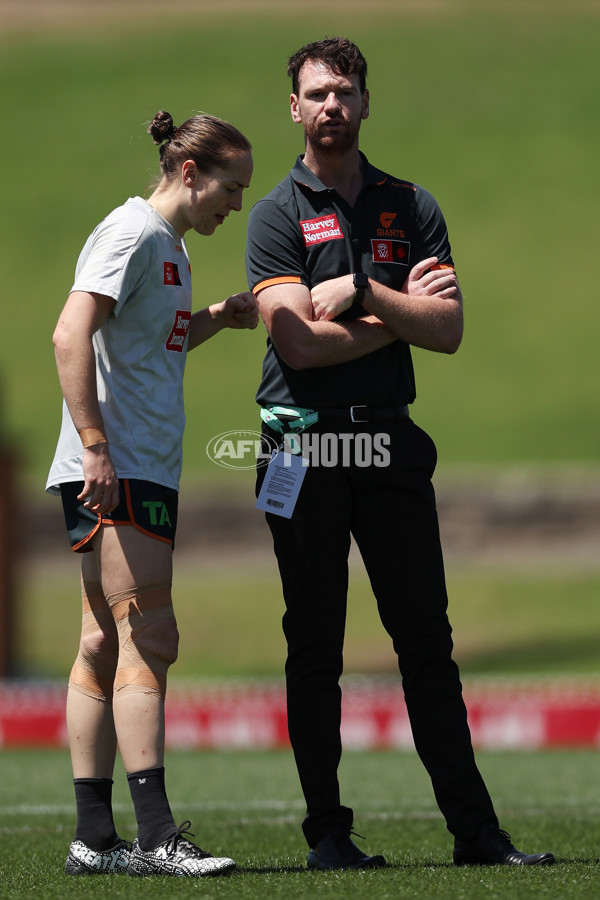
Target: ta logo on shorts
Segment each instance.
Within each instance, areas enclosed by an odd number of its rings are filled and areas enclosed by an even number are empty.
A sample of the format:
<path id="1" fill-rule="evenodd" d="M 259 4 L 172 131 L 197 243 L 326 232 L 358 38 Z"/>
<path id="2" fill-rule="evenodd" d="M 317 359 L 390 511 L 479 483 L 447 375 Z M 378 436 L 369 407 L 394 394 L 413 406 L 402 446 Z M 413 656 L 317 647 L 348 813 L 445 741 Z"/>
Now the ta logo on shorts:
<path id="1" fill-rule="evenodd" d="M 156 526 L 162 526 L 164 525 L 171 526 L 171 522 L 168 513 L 166 505 L 161 501 L 144 501 L 141 505 L 148 510 L 151 525 Z"/>
<path id="2" fill-rule="evenodd" d="M 277 442 L 272 438 L 255 431 L 229 431 L 212 438 L 206 448 L 207 455 L 216 464 L 223 467 L 233 469 L 250 469 L 268 465 L 273 451 L 278 449 Z"/>

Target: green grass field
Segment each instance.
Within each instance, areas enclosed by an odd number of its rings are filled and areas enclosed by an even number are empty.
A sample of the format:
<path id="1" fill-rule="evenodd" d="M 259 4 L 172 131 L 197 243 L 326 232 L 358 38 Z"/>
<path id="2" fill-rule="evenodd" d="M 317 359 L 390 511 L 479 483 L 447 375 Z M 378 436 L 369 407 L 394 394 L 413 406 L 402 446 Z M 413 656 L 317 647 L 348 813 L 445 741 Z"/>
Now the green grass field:
<path id="1" fill-rule="evenodd" d="M 70 879 L 62 873 L 74 826 L 71 778 L 67 754 L 59 751 L 4 751 L 0 756 L 2 791 L 0 802 L 0 895 L 4 900 L 81 897 L 147 898 L 190 897 L 289 900 L 293 898 L 419 898 L 531 900 L 566 898 L 594 898 L 598 896 L 600 830 L 596 803 L 597 752 L 481 753 L 478 762 L 492 794 L 502 827 L 510 831 L 517 847 L 531 851 L 551 850 L 557 858 L 556 866 L 538 869 L 486 868 L 455 868 L 451 862 L 452 841 L 438 812 L 426 774 L 415 754 L 351 752 L 344 756 L 340 775 L 344 800 L 355 809 L 355 828 L 367 841 L 354 838 L 369 851 L 384 853 L 390 865 L 386 870 L 326 873 L 306 871 L 306 851 L 299 824 L 304 814 L 291 755 L 286 752 L 168 753 L 167 782 L 175 819 L 191 819 L 197 842 L 215 854 L 232 855 L 239 869 L 227 877 L 208 880 L 132 879 L 127 876 Z M 124 837 L 134 836 L 135 822 L 123 773 L 117 772 L 114 792 L 116 825 Z"/>
<path id="2" fill-rule="evenodd" d="M 535 2 L 395 2 L 305 4 L 300 22 L 291 3 L 202 2 L 187 4 L 107 3 L 72 4 L 65 1 L 14 26 L 0 1 L 0 91 L 13 137 L 2 192 L 8 214 L 0 219 L 3 277 L 0 422 L 21 450 L 23 489 L 40 494 L 57 435 L 60 401 L 50 339 L 82 242 L 99 217 L 132 193 L 143 193 L 158 164 L 144 124 L 161 105 L 179 119 L 200 108 L 228 117 L 250 136 L 255 149 L 255 173 L 245 210 L 208 240 L 189 240 L 198 306 L 244 286 L 243 249 L 247 208 L 287 172 L 301 146 L 301 135 L 289 120 L 285 60 L 301 43 L 326 33 L 345 32 L 361 45 L 370 63 L 371 116 L 364 126 L 362 148 L 380 166 L 425 184 L 437 195 L 447 215 L 465 293 L 467 326 L 463 347 L 455 357 L 415 353 L 419 395 L 414 415 L 438 442 L 440 478 L 451 477 L 452 465 L 531 466 L 583 467 L 597 473 L 600 430 L 596 396 L 598 316 L 590 239 L 595 229 L 598 117 L 594 115 L 599 8 L 597 3 Z M 597 576 L 574 567 L 567 572 L 451 572 L 451 610 L 464 669 L 470 671 L 595 670 Z M 280 672 L 280 592 L 272 561 L 260 571 L 237 565 L 234 547 L 231 559 L 216 570 L 205 565 L 176 573 L 176 603 L 191 645 L 181 648 L 182 675 Z M 204 450 L 210 437 L 229 428 L 257 428 L 254 396 L 265 336 L 259 331 L 220 335 L 191 357 L 187 374 L 188 429 L 185 441 L 184 487 L 239 492 L 240 474 L 213 466 Z M 20 586 L 19 655 L 26 671 L 63 675 L 76 645 L 77 575 L 39 574 L 27 559 Z M 355 582 L 347 655 L 351 671 L 391 666 L 362 576 Z M 240 623 L 238 645 L 228 654 L 218 638 L 224 609 Z"/>
<path id="3" fill-rule="evenodd" d="M 201 109 L 232 120 L 254 143 L 255 172 L 244 210 L 208 241 L 189 239 L 197 308 L 245 287 L 243 256 L 247 211 L 290 168 L 303 142 L 288 112 L 287 57 L 306 41 L 341 32 L 359 43 L 370 64 L 371 111 L 360 145 L 374 164 L 431 189 L 446 215 L 465 298 L 466 337 L 456 357 L 415 352 L 418 395 L 414 416 L 439 444 L 441 478 L 449 466 L 518 466 L 583 467 L 598 475 L 597 347 L 600 321 L 596 299 L 597 161 L 600 125 L 596 110 L 600 11 L 597 0 L 420 0 L 322 1 L 204 0 L 163 4 L 149 0 L 32 0 L 26 5 L 0 1 L 0 93 L 4 123 L 1 227 L 0 439 L 7 433 L 21 460 L 20 487 L 34 496 L 41 492 L 58 433 L 61 400 L 51 345 L 51 332 L 68 293 L 79 249 L 98 220 L 132 194 L 145 194 L 159 160 L 144 125 L 159 107 L 171 110 L 176 122 Z M 67 751 L 1 750 L 0 755 L 0 899 L 106 897 L 305 898 L 502 898 L 524 900 L 597 897 L 600 872 L 597 751 L 481 753 L 479 760 L 504 826 L 523 849 L 555 851 L 559 865 L 544 870 L 454 869 L 450 842 L 422 766 L 413 754 L 352 752 L 342 760 L 342 785 L 368 849 L 387 854 L 391 867 L 380 872 L 309 874 L 299 825 L 303 812 L 294 764 L 288 752 L 168 753 L 168 785 L 176 819 L 192 818 L 199 844 L 237 858 L 238 873 L 211 881 L 68 879 L 61 873 L 75 820 Z M 457 659 L 464 675 L 597 675 L 599 572 L 575 563 L 559 566 L 448 567 Z M 174 595 L 183 639 L 174 678 L 282 675 L 281 593 L 273 561 L 238 559 L 234 550 L 226 560 L 177 560 Z M 212 436 L 230 429 L 256 429 L 255 393 L 266 335 L 257 332 L 220 335 L 190 358 L 186 378 L 188 420 L 183 486 L 239 491 L 239 476 L 210 464 L 204 449 Z M 65 557 L 50 566 L 28 556 L 19 574 L 18 659 L 23 675 L 65 679 L 78 644 L 79 608 L 76 559 Z M 394 663 L 362 572 L 352 580 L 346 654 L 346 672 L 393 672 Z M 121 770 L 115 785 L 117 825 L 128 838 L 136 825 Z"/>
<path id="4" fill-rule="evenodd" d="M 24 480 L 39 491 L 53 452 L 59 424 L 59 396 L 50 337 L 70 286 L 78 250 L 97 221 L 131 194 L 144 193 L 159 160 L 144 127 L 158 107 L 167 107 L 178 121 L 200 108 L 230 119 L 249 135 L 255 150 L 255 172 L 244 210 L 208 241 L 192 236 L 189 242 L 198 307 L 245 287 L 243 256 L 247 209 L 288 171 L 302 146 L 302 133 L 290 122 L 286 58 L 305 41 L 341 31 L 358 42 L 370 63 L 371 117 L 364 125 L 362 148 L 377 165 L 427 186 L 437 196 L 447 217 L 466 302 L 466 339 L 455 358 L 417 352 L 417 420 L 437 438 L 443 463 L 596 462 L 600 445 L 600 422 L 596 404 L 598 311 L 595 295 L 595 259 L 597 160 L 600 120 L 594 115 L 600 35 L 598 2 L 471 0 L 451 2 L 305 2 L 300 16 L 293 3 L 199 2 L 195 4 L 117 3 L 79 3 L 32 5 L 32 14 L 16 27 L 0 2 L 0 89 L 8 136 L 3 185 L 4 216 L 0 222 L 3 276 L 0 420 L 22 451 Z M 221 335 L 193 356 L 188 367 L 185 478 L 220 477 L 204 454 L 209 438 L 223 431 L 257 427 L 254 397 L 264 345 L 264 331 Z"/>

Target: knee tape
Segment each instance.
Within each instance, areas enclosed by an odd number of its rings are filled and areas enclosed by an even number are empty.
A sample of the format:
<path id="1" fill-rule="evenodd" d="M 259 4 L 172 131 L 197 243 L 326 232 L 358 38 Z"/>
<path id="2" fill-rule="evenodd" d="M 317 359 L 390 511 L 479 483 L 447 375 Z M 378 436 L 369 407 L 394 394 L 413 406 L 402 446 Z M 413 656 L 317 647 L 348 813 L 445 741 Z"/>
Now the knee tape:
<path id="1" fill-rule="evenodd" d="M 177 659 L 178 631 L 171 601 L 170 582 L 135 588 L 110 595 L 107 599 L 117 628 L 119 644 L 119 654 L 114 685 L 115 693 L 138 693 L 153 694 L 164 700 L 166 692 L 166 680 L 168 668 Z"/>
<path id="2" fill-rule="evenodd" d="M 87 696 L 106 702 L 112 702 L 113 687 L 118 655 L 117 634 L 113 618 L 100 584 L 87 581 L 85 585 L 82 578 L 82 621 L 81 638 L 78 655 L 70 673 L 69 684 L 70 688 Z"/>

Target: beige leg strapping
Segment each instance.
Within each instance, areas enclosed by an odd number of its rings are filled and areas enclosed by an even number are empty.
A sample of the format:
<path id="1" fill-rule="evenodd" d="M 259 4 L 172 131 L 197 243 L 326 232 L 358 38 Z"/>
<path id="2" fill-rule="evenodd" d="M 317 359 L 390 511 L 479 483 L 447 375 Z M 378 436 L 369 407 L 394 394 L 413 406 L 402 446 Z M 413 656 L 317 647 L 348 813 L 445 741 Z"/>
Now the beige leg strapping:
<path id="1" fill-rule="evenodd" d="M 137 693 L 154 694 L 164 701 L 168 668 L 176 660 L 179 636 L 171 600 L 171 583 L 159 583 L 110 594 L 107 598 L 118 633 L 119 653 L 114 685 L 115 693 Z"/>
<path id="2" fill-rule="evenodd" d="M 112 614 L 99 583 L 84 581 L 82 576 L 81 584 L 82 598 L 82 626 L 79 652 L 71 671 L 69 681 L 69 688 L 87 696 L 106 702 L 112 702 L 114 680 L 118 656 L 118 647 L 117 632 Z"/>

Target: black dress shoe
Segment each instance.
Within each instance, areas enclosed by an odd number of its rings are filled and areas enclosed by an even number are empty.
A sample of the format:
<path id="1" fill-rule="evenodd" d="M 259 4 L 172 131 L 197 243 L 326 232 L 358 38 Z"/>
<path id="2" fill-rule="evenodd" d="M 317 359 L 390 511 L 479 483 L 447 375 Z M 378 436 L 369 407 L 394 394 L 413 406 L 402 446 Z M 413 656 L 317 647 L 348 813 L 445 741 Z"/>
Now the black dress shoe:
<path id="1" fill-rule="evenodd" d="M 555 863 L 555 856 L 549 852 L 529 855 L 517 850 L 513 845 L 508 833 L 492 825 L 482 827 L 476 839 L 466 844 L 455 839 L 453 854 L 453 860 L 456 865 L 549 865 Z"/>
<path id="2" fill-rule="evenodd" d="M 309 869 L 322 869 L 373 868 L 384 867 L 386 863 L 385 858 L 381 855 L 369 857 L 362 852 L 351 839 L 348 831 L 336 831 L 325 837 L 309 852 L 307 863 Z"/>

